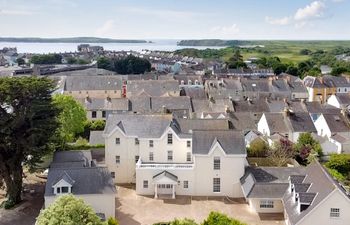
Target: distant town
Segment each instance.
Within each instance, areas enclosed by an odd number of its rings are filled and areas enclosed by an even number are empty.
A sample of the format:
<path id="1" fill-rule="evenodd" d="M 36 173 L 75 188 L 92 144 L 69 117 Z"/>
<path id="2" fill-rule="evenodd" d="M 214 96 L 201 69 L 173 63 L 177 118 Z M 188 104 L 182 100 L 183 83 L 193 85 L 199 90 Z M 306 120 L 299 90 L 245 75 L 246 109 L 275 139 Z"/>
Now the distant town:
<path id="1" fill-rule="evenodd" d="M 185 48 L 174 51 L 115 51 L 106 49 L 97 43 L 79 44 L 75 51 L 43 54 L 19 52 L 15 46 L 0 48 L 0 204 L 0 224 L 67 224 L 126 224 L 162 224 L 209 225 L 220 224 L 343 225 L 350 223 L 350 193 L 350 41 L 226 41 L 216 40 L 184 40 L 179 42 L 179 46 L 220 45 L 219 49 L 205 49 Z M 85 222 L 78 223 L 73 219 L 80 213 Z M 66 217 L 68 210 L 72 215 Z"/>

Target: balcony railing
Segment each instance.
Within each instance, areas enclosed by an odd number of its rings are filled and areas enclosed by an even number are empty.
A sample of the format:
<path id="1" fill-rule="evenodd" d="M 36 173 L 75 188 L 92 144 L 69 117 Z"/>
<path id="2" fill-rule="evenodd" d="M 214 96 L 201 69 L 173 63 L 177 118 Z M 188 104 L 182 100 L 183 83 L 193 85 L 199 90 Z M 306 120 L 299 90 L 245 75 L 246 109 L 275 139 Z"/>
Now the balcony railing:
<path id="1" fill-rule="evenodd" d="M 140 159 L 136 165 L 136 168 L 139 169 L 176 169 L 193 169 L 194 167 L 194 163 L 142 163 Z"/>

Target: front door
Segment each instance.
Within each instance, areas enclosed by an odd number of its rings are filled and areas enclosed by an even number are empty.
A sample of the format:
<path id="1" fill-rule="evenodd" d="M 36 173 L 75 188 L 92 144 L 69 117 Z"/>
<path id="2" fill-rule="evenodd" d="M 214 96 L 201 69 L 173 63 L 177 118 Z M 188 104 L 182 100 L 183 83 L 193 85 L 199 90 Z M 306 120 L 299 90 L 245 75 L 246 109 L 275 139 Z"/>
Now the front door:
<path id="1" fill-rule="evenodd" d="M 159 193 L 157 194 L 167 194 L 172 195 L 172 192 L 173 184 L 158 184 L 157 188 L 158 188 L 157 192 Z"/>

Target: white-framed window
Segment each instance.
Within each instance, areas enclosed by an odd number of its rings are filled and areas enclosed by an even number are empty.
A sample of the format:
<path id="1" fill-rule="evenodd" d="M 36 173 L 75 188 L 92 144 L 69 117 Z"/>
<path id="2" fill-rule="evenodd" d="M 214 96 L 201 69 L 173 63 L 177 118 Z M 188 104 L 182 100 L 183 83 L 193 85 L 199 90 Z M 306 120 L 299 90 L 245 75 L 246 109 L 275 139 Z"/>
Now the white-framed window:
<path id="1" fill-rule="evenodd" d="M 219 193 L 221 191 L 220 178 L 213 178 L 213 192 L 215 193 Z"/>
<path id="2" fill-rule="evenodd" d="M 188 187 L 188 181 L 183 181 L 183 186 L 186 190 Z"/>
<path id="3" fill-rule="evenodd" d="M 97 116 L 97 112 L 96 111 L 92 111 L 92 115 L 91 116 L 92 118 L 96 118 Z"/>
<path id="4" fill-rule="evenodd" d="M 106 111 L 102 111 L 102 118 L 106 118 Z"/>
<path id="5" fill-rule="evenodd" d="M 62 189 L 62 193 L 68 193 L 69 191 L 69 187 L 64 186 L 60 188 Z"/>
<path id="6" fill-rule="evenodd" d="M 171 151 L 168 151 L 167 158 L 168 161 L 173 161 L 173 151 L 169 150 Z"/>
<path id="7" fill-rule="evenodd" d="M 274 201 L 270 200 L 260 200 L 260 208 L 274 208 Z"/>
<path id="8" fill-rule="evenodd" d="M 120 164 L 120 156 L 118 154 L 115 158 L 116 164 Z"/>
<path id="9" fill-rule="evenodd" d="M 221 162 L 220 157 L 214 157 L 213 162 L 213 169 L 216 170 L 220 170 L 221 166 L 221 164 L 220 166 Z"/>
<path id="10" fill-rule="evenodd" d="M 167 136 L 167 142 L 168 144 L 172 144 L 173 142 L 173 137 L 171 133 L 170 132 Z"/>
<path id="11" fill-rule="evenodd" d="M 143 183 L 143 188 L 147 189 L 148 187 L 148 180 L 144 180 Z"/>
<path id="12" fill-rule="evenodd" d="M 192 157 L 191 152 L 187 152 L 186 159 L 187 162 L 191 162 L 192 161 Z"/>
<path id="13" fill-rule="evenodd" d="M 58 194 L 60 194 L 63 193 L 61 194 L 70 193 L 70 189 L 69 191 L 70 188 L 67 186 L 63 186 L 61 187 L 57 187 L 56 189 L 56 193 Z"/>
<path id="14" fill-rule="evenodd" d="M 154 141 L 153 140 L 149 140 L 149 147 L 153 148 L 154 146 Z"/>
<path id="15" fill-rule="evenodd" d="M 120 138 L 116 138 L 115 141 L 115 142 L 118 146 L 120 143 Z"/>
<path id="16" fill-rule="evenodd" d="M 137 163 L 139 159 L 139 155 L 136 155 L 135 158 L 135 163 Z"/>
<path id="17" fill-rule="evenodd" d="M 340 216 L 340 209 L 338 208 L 331 208 L 330 211 L 330 217 L 333 218 L 339 218 Z"/>
<path id="18" fill-rule="evenodd" d="M 187 147 L 191 147 L 191 141 L 188 140 L 187 143 Z"/>
<path id="19" fill-rule="evenodd" d="M 149 152 L 149 161 L 153 161 L 154 160 L 154 156 L 153 152 Z"/>
<path id="20" fill-rule="evenodd" d="M 139 139 L 137 138 L 135 138 L 135 145 L 139 145 Z"/>

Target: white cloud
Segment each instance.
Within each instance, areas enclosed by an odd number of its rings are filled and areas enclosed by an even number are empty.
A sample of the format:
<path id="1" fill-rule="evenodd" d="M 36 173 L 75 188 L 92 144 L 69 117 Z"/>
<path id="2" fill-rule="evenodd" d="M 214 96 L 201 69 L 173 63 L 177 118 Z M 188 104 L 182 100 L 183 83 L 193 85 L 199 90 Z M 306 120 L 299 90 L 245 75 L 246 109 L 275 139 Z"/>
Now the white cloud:
<path id="1" fill-rule="evenodd" d="M 10 10 L 3 9 L 5 10 L 0 9 L 0 15 L 13 16 L 29 16 L 34 14 L 34 12 L 27 10 L 12 10 L 8 9 Z"/>
<path id="2" fill-rule="evenodd" d="M 108 20 L 104 22 L 103 25 L 96 30 L 96 34 L 99 36 L 104 36 L 108 35 L 113 32 L 113 31 L 115 27 L 115 21 L 113 20 Z"/>
<path id="3" fill-rule="evenodd" d="M 325 14 L 326 6 L 325 1 L 314 1 L 310 3 L 310 4 L 298 9 L 295 13 L 294 16 L 288 16 L 281 18 L 274 18 L 267 16 L 265 17 L 265 21 L 270 24 L 273 25 L 287 25 L 292 24 L 295 28 L 299 29 L 304 27 L 308 25 L 313 25 L 311 21 L 318 19 L 325 18 Z M 343 1 L 341 0 L 330 0 L 333 1 Z"/>
<path id="4" fill-rule="evenodd" d="M 266 22 L 273 25 L 287 25 L 291 23 L 291 18 L 289 17 L 278 18 L 274 18 L 267 16 L 266 15 L 265 20 Z"/>
<path id="5" fill-rule="evenodd" d="M 311 19 L 318 18 L 322 17 L 324 15 L 324 11 L 326 7 L 324 3 L 320 1 L 315 1 L 311 3 L 303 8 L 299 8 L 295 14 L 294 17 L 295 20 L 299 21 L 303 20 L 307 20 Z"/>
<path id="6" fill-rule="evenodd" d="M 233 24 L 229 26 L 217 26 L 210 29 L 210 31 L 214 37 L 215 36 L 225 38 L 231 39 L 229 38 L 235 38 L 236 35 L 240 33 L 240 30 L 237 24 Z"/>

